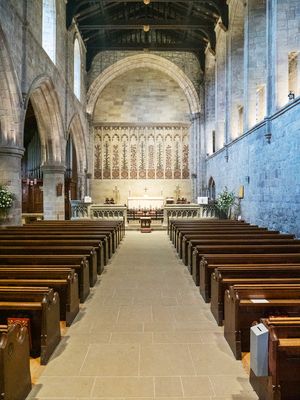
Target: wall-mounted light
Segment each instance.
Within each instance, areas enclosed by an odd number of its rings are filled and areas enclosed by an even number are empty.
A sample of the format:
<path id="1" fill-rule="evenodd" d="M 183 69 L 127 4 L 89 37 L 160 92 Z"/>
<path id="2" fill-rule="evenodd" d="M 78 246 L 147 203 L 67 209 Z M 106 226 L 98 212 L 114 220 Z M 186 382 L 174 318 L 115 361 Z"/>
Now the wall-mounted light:
<path id="1" fill-rule="evenodd" d="M 293 91 L 289 91 L 288 97 L 289 101 L 291 101 L 295 99 L 295 93 Z"/>
<path id="2" fill-rule="evenodd" d="M 267 133 L 264 135 L 266 139 L 268 144 L 272 143 L 271 142 L 272 133 L 271 135 L 271 133 Z"/>
<path id="3" fill-rule="evenodd" d="M 143 28 L 144 32 L 149 32 L 150 30 L 150 26 L 148 25 L 143 25 Z"/>
<path id="4" fill-rule="evenodd" d="M 145 5 L 149 5 L 151 0 L 143 0 L 143 2 Z"/>

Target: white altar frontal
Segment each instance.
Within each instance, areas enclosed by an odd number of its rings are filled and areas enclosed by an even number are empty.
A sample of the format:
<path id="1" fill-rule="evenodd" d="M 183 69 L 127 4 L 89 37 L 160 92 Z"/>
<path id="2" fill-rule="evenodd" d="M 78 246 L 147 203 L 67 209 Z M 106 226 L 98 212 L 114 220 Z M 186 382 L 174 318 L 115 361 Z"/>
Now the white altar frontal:
<path id="1" fill-rule="evenodd" d="M 162 197 L 151 197 L 146 196 L 142 197 L 128 197 L 128 199 L 127 203 L 128 209 L 162 209 L 164 206 L 164 198 Z"/>

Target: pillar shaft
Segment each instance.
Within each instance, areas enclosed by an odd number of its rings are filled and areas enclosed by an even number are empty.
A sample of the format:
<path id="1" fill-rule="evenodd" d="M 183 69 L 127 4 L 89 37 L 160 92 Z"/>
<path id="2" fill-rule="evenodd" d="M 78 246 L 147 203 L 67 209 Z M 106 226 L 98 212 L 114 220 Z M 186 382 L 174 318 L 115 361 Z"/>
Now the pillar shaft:
<path id="1" fill-rule="evenodd" d="M 9 219 L 7 223 L 9 225 L 21 225 L 22 203 L 21 174 L 21 159 L 24 153 L 24 149 L 16 146 L 0 146 L 0 184 L 8 187 L 8 190 L 12 192 L 15 196 L 14 204 L 12 209 L 9 214 Z"/>
<path id="2" fill-rule="evenodd" d="M 191 115 L 191 120 L 192 124 L 191 127 L 191 166 L 192 188 L 192 200 L 196 201 L 197 196 L 201 195 L 204 187 L 205 189 L 206 177 L 205 150 L 205 133 L 203 117 L 202 113 L 196 113 Z"/>
<path id="3" fill-rule="evenodd" d="M 44 212 L 44 219 L 49 220 L 61 220 L 65 219 L 65 196 L 64 194 L 65 190 L 64 186 L 65 174 L 65 166 L 60 164 L 51 165 L 47 164 L 42 166 L 43 176 L 43 190 Z"/>

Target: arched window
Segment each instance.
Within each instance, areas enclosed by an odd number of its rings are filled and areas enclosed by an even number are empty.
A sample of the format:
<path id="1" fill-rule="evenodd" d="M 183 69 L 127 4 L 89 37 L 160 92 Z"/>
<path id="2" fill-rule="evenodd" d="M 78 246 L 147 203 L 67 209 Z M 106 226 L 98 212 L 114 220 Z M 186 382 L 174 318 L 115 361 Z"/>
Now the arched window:
<path id="1" fill-rule="evenodd" d="M 74 86 L 73 88 L 76 96 L 80 101 L 81 93 L 81 56 L 79 42 L 77 38 L 76 38 L 74 42 Z"/>
<path id="2" fill-rule="evenodd" d="M 55 64 L 56 60 L 56 0 L 43 0 L 42 21 L 42 46 L 48 55 Z"/>
<path id="3" fill-rule="evenodd" d="M 209 196 L 210 200 L 215 200 L 216 198 L 216 191 L 215 182 L 213 178 L 212 177 L 209 179 L 208 188 Z"/>

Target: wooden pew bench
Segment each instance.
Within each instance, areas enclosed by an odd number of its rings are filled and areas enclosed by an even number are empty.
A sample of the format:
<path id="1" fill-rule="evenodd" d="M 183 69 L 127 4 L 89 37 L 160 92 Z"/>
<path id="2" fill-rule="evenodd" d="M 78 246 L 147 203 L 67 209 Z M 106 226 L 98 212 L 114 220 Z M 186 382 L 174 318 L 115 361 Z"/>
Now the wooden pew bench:
<path id="1" fill-rule="evenodd" d="M 79 226 L 84 228 L 89 227 L 100 229 L 107 229 L 111 230 L 116 231 L 116 245 L 118 245 L 122 239 L 125 233 L 125 225 L 124 221 L 96 221 L 90 220 L 82 221 L 78 220 L 66 221 L 68 220 L 62 221 L 52 221 L 45 220 L 41 221 L 37 221 L 29 225 L 36 226 L 47 226 L 51 225 L 60 226 Z"/>
<path id="2" fill-rule="evenodd" d="M 185 265 L 192 271 L 192 256 L 194 248 L 198 245 L 202 245 L 213 244 L 217 245 L 220 244 L 253 244 L 258 241 L 263 244 L 272 244 L 275 239 L 278 244 L 288 243 L 287 244 L 291 243 L 295 240 L 293 235 L 278 234 L 270 233 L 262 233 L 249 232 L 244 234 L 242 233 L 237 233 L 217 235 L 184 235 L 182 242 L 182 259 Z"/>
<path id="3" fill-rule="evenodd" d="M 252 253 L 249 251 L 242 254 L 203 254 L 199 266 L 199 274 L 197 277 L 201 295 L 206 302 L 209 302 L 211 295 L 211 275 L 219 264 L 289 264 L 300 263 L 300 253 L 290 250 L 290 253 L 259 253 Z"/>
<path id="4" fill-rule="evenodd" d="M 37 239 L 23 239 L 23 240 L 11 238 L 4 240 L 0 238 L 0 248 L 4 247 L 19 246 L 25 247 L 29 246 L 38 247 L 43 246 L 51 247 L 59 247 L 64 246 L 77 248 L 82 246 L 86 246 L 92 248 L 94 248 L 97 254 L 97 273 L 100 274 L 103 272 L 104 263 L 103 256 L 102 241 L 96 240 L 64 240 L 66 239 L 60 240 L 53 239 L 49 239 L 47 236 L 42 239 L 41 238 Z"/>
<path id="5" fill-rule="evenodd" d="M 46 364 L 51 355 L 59 342 L 61 337 L 60 330 L 60 311 L 59 298 L 58 294 L 51 289 L 46 287 L 0 287 L 0 323 L 5 324 L 8 318 L 30 318 L 30 324 L 31 350 L 31 356 L 35 357 L 40 356 L 42 365 Z"/>
<path id="6" fill-rule="evenodd" d="M 272 284 L 276 283 L 280 284 L 289 283 L 300 283 L 300 263 L 298 264 L 270 264 L 252 265 L 254 264 L 244 265 L 218 266 L 211 275 L 211 304 L 210 309 L 219 326 L 223 325 L 224 313 L 224 299 L 225 291 L 231 286 L 237 284 Z"/>
<path id="7" fill-rule="evenodd" d="M 173 244 L 178 251 L 179 246 L 179 242 L 180 238 L 187 234 L 210 234 L 243 233 L 252 232 L 261 233 L 265 232 L 272 233 L 280 233 L 277 231 L 269 231 L 265 228 L 261 228 L 254 226 L 225 226 L 221 225 L 216 227 L 204 227 L 191 229 L 187 229 L 177 230 L 174 235 L 174 240 Z"/>
<path id="8" fill-rule="evenodd" d="M 0 325 L 0 392 L 2 400 L 24 400 L 31 390 L 31 380 L 29 360 L 29 341 L 27 328 L 17 324 L 13 324 L 9 326 L 5 325 Z"/>
<path id="9" fill-rule="evenodd" d="M 261 320 L 268 329 L 269 333 L 268 365 L 269 373 L 268 377 L 257 377 L 250 368 L 250 382 L 256 392 L 261 400 L 298 400 L 300 397 L 300 387 L 299 383 L 300 369 L 300 318 L 284 318 L 273 317 Z"/>
<path id="10" fill-rule="evenodd" d="M 255 233 L 264 232 L 269 232 L 265 228 L 261 228 L 256 226 L 248 225 L 250 226 L 239 226 L 219 225 L 212 228 L 211 226 L 204 226 L 200 228 L 178 229 L 176 233 L 175 240 L 174 244 L 177 251 L 179 253 L 182 246 L 183 237 L 186 235 L 199 234 L 206 234 L 204 233 L 213 234 L 230 233 L 257 232 Z"/>
<path id="11" fill-rule="evenodd" d="M 59 229 L 52 227 L 47 228 L 45 227 L 34 228 L 34 229 L 29 226 L 24 226 L 22 227 L 7 227 L 4 229 L 0 230 L 0 240 L 3 239 L 10 238 L 17 235 L 16 239 L 17 238 L 21 239 L 30 238 L 34 236 L 39 238 L 45 236 L 53 236 L 53 238 L 57 240 L 68 239 L 68 240 L 75 239 L 81 237 L 85 239 L 97 239 L 106 238 L 107 242 L 107 249 L 104 250 L 107 251 L 107 257 L 110 258 L 114 252 L 113 247 L 114 244 L 112 232 L 108 231 L 103 231 L 99 232 L 92 229 L 79 229 L 75 227 L 75 229 L 68 228 L 66 229 Z"/>
<path id="12" fill-rule="evenodd" d="M 107 235 L 97 235 L 75 234 L 70 234 L 58 235 L 53 232 L 47 233 L 43 233 L 41 232 L 32 234 L 28 233 L 10 233 L 2 236 L 0 230 L 0 244 L 5 246 L 7 242 L 15 241 L 16 245 L 20 245 L 16 243 L 23 241 L 30 243 L 38 242 L 42 242 L 51 245 L 55 243 L 63 243 L 67 246 L 80 245 L 94 246 L 97 250 L 99 246 L 102 252 L 100 259 L 102 263 L 100 272 L 102 272 L 105 265 L 107 265 L 109 259 L 111 255 L 109 249 L 109 243 Z"/>
<path id="13" fill-rule="evenodd" d="M 230 347 L 236 359 L 241 359 L 242 352 L 249 352 L 250 348 L 250 328 L 254 321 L 259 321 L 261 318 L 276 315 L 300 316 L 300 285 L 294 284 L 273 284 L 266 285 L 254 284 L 252 285 L 234 285 L 225 291 L 224 302 L 224 336 Z"/>
<path id="14" fill-rule="evenodd" d="M 46 242 L 44 246 L 36 246 L 32 245 L 20 246 L 9 245 L 5 246 L 0 246 L 0 255 L 68 255 L 74 255 L 87 258 L 89 266 L 89 276 L 90 286 L 93 287 L 97 280 L 97 254 L 94 247 L 88 246 L 83 246 L 79 245 L 75 247 L 73 246 L 48 246 L 47 246 Z"/>
<path id="15" fill-rule="evenodd" d="M 0 268 L 6 268 L 10 266 L 13 266 L 21 268 L 52 268 L 52 269 L 64 267 L 72 268 L 77 273 L 78 277 L 78 285 L 80 302 L 84 302 L 90 292 L 89 275 L 89 265 L 86 257 L 84 257 L 73 255 L 6 255 L 0 255 Z"/>
<path id="16" fill-rule="evenodd" d="M 233 244 L 223 245 L 195 246 L 193 253 L 193 260 L 192 264 L 193 278 L 197 286 L 198 286 L 201 279 L 200 272 L 200 261 L 204 253 L 205 254 L 262 254 L 269 253 L 267 254 L 292 253 L 300 253 L 300 245 L 298 240 L 290 244 L 257 244 L 241 245 Z M 200 284 L 200 291 L 202 295 L 203 295 L 201 286 Z"/>
<path id="17" fill-rule="evenodd" d="M 245 225 L 249 225 L 251 224 L 244 222 L 246 221 L 226 220 L 215 219 L 205 220 L 201 219 L 193 220 L 184 220 L 174 219 L 168 221 L 168 233 L 170 237 L 170 240 L 173 241 L 173 236 L 176 229 L 189 228 L 198 227 L 204 225 L 216 226 L 221 224 L 226 225 L 232 225 L 236 224 L 239 225 L 243 224 Z"/>
<path id="18" fill-rule="evenodd" d="M 21 227 L 7 227 L 0 231 L 0 235 L 5 236 L 5 234 L 13 234 L 17 233 L 22 234 L 33 234 L 37 235 L 44 234 L 55 234 L 58 240 L 59 236 L 66 235 L 104 235 L 108 238 L 109 248 L 109 256 L 110 258 L 116 249 L 116 232 L 107 228 L 101 229 L 90 227 L 91 228 L 85 227 L 76 226 L 62 227 L 64 226 L 59 227 L 50 225 L 48 226 L 35 226 L 34 228 L 30 225 L 26 225 Z"/>
<path id="19" fill-rule="evenodd" d="M 79 311 L 78 277 L 74 270 L 67 268 L 37 268 L 30 268 L 28 265 L 27 268 L 7 267 L 0 266 L 0 286 L 29 286 L 33 287 L 37 286 L 40 287 L 42 286 L 51 288 L 58 293 L 60 300 L 60 318 L 62 321 L 66 321 L 66 326 L 70 326 Z"/>

